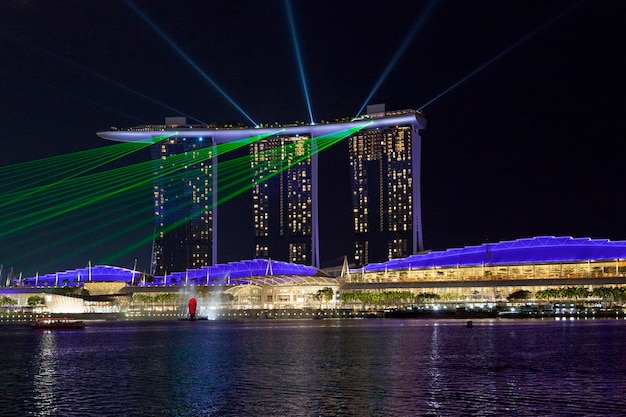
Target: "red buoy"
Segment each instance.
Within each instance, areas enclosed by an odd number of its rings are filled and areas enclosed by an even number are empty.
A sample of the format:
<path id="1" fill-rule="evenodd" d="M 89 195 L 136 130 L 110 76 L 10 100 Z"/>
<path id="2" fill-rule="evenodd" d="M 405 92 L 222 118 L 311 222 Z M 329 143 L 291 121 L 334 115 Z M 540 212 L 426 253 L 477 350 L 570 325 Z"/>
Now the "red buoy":
<path id="1" fill-rule="evenodd" d="M 191 298 L 188 303 L 189 313 L 191 319 L 195 319 L 196 312 L 197 302 L 195 298 Z"/>

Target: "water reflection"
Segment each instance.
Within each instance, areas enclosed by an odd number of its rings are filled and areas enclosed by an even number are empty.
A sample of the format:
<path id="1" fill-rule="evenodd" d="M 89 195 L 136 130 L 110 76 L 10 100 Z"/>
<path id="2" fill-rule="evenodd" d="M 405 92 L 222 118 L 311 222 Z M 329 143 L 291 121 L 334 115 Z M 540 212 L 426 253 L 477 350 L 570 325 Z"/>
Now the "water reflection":
<path id="1" fill-rule="evenodd" d="M 441 385 L 442 371 L 440 368 L 440 356 L 439 352 L 440 346 L 439 326 L 437 322 L 432 327 L 430 346 L 430 354 L 428 364 L 429 383 L 427 404 L 429 408 L 436 410 L 442 407 L 440 400 L 441 393 L 443 389 Z"/>
<path id="2" fill-rule="evenodd" d="M 586 415 L 623 416 L 626 404 L 623 394 L 623 376 L 626 372 L 626 357 L 621 353 L 626 342 L 626 322 L 475 321 L 473 328 L 466 328 L 463 321 L 388 320 L 344 320 L 146 323 L 97 323 L 80 332 L 39 333 L 28 329 L 5 330 L 0 341 L 0 358 L 6 372 L 0 375 L 0 415 L 60 416 L 117 415 L 140 416 L 266 416 L 287 415 L 310 416 L 419 416 Z"/>
<path id="3" fill-rule="evenodd" d="M 56 409 L 55 405 L 56 401 L 55 389 L 58 372 L 58 359 L 55 333 L 45 329 L 41 334 L 37 348 L 34 362 L 35 366 L 34 383 L 34 397 L 35 415 L 40 416 L 48 416 L 55 415 Z"/>

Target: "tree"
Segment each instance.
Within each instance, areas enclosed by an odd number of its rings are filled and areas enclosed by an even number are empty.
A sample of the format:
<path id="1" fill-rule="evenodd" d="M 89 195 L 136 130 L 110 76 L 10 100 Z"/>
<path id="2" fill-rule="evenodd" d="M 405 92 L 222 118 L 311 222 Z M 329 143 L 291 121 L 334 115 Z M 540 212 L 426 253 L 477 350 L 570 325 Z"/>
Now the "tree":
<path id="1" fill-rule="evenodd" d="M 624 287 L 603 287 L 596 287 L 591 291 L 590 295 L 594 297 L 601 298 L 603 302 L 608 302 L 608 306 L 612 306 L 615 301 L 620 301 L 626 296 Z"/>
<path id="2" fill-rule="evenodd" d="M 320 301 L 320 307 L 323 302 L 327 302 L 333 299 L 334 291 L 332 288 L 328 287 L 324 287 L 323 289 L 318 290 L 315 296 L 315 300 Z"/>
<path id="3" fill-rule="evenodd" d="M 16 300 L 5 295 L 1 295 L 3 296 L 0 296 L 0 305 L 3 306 L 14 306 L 18 304 L 17 300 Z"/>
<path id="4" fill-rule="evenodd" d="M 440 299 L 443 300 L 447 301 L 454 300 L 465 300 L 467 297 L 464 295 L 457 293 L 446 293 L 442 295 Z"/>
<path id="5" fill-rule="evenodd" d="M 142 294 L 135 294 L 132 296 L 132 300 L 137 302 L 146 303 L 150 303 L 154 302 L 154 297 L 150 295 Z"/>
<path id="6" fill-rule="evenodd" d="M 611 297 L 611 289 L 608 287 L 601 286 L 603 287 L 597 287 L 593 289 L 591 293 L 593 297 L 596 297 L 601 299 L 604 300 L 610 297 Z"/>
<path id="7" fill-rule="evenodd" d="M 578 299 L 579 298 L 586 298 L 590 296 L 591 294 L 592 293 L 585 288 L 583 287 L 576 287 L 573 292 L 573 294 L 574 298 Z"/>
<path id="8" fill-rule="evenodd" d="M 510 294 L 507 298 L 508 301 L 517 301 L 526 300 L 530 298 L 532 294 L 531 291 L 525 290 L 519 290 Z"/>
<path id="9" fill-rule="evenodd" d="M 33 306 L 46 303 L 44 297 L 37 295 L 35 295 L 33 296 L 28 297 L 27 302 L 27 303 L 29 306 Z"/>
<path id="10" fill-rule="evenodd" d="M 357 302 L 360 300 L 359 299 L 356 293 L 352 292 L 343 292 L 340 294 L 340 298 L 341 302 Z"/>

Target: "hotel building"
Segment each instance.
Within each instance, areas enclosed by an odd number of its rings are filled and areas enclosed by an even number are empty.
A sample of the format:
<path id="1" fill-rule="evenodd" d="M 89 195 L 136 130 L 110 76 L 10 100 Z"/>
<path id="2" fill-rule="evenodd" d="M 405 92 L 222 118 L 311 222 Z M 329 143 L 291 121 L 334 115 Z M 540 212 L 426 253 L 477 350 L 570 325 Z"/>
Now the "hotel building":
<path id="1" fill-rule="evenodd" d="M 208 264 L 213 248 L 213 213 L 211 197 L 213 192 L 213 171 L 211 142 L 198 138 L 176 138 L 165 139 L 151 146 L 154 178 L 153 187 L 155 222 L 155 230 L 153 238 L 152 273 L 160 275 L 192 268 L 198 268 Z M 181 154 L 188 154 L 182 169 L 175 166 L 182 162 L 172 157 Z"/>
<path id="2" fill-rule="evenodd" d="M 348 138 L 352 195 L 353 229 L 355 237 L 354 245 L 354 262 L 356 266 L 366 265 L 372 261 L 405 257 L 423 249 L 421 234 L 415 236 L 420 239 L 413 240 L 413 233 L 422 229 L 419 223 L 419 205 L 413 204 L 419 197 L 419 143 L 410 126 L 394 126 L 381 129 L 368 129 L 359 132 Z"/>
<path id="3" fill-rule="evenodd" d="M 257 141 L 249 145 L 251 158 L 251 166 L 253 182 L 252 192 L 253 204 L 253 221 L 255 244 L 255 258 L 281 258 L 289 262 L 304 264 L 310 264 L 312 259 L 312 216 L 313 210 L 311 160 L 311 139 L 309 135 L 277 136 Z"/>
<path id="4" fill-rule="evenodd" d="M 412 110 L 385 112 L 384 108 L 371 106 L 366 115 L 355 119 L 314 125 L 302 124 L 248 128 L 220 128 L 201 125 L 189 125 L 184 118 L 167 118 L 164 125 L 140 126 L 128 129 L 97 132 L 104 139 L 125 142 L 152 141 L 152 156 L 154 163 L 155 228 L 152 272 L 156 275 L 217 264 L 221 233 L 229 233 L 229 225 L 219 221 L 218 207 L 224 196 L 220 194 L 227 180 L 225 174 L 223 181 L 219 163 L 228 161 L 229 156 L 219 150 L 220 145 L 246 140 L 249 153 L 249 182 L 252 210 L 250 221 L 252 241 L 240 244 L 252 246 L 254 257 L 320 266 L 320 215 L 331 216 L 340 211 L 351 211 L 353 236 L 341 253 L 355 266 L 409 256 L 423 249 L 420 195 L 420 130 L 425 128 L 427 122 L 419 112 Z M 319 167 L 319 152 L 325 150 L 329 141 L 342 142 L 348 145 L 348 160 L 333 162 L 345 168 L 345 177 L 336 179 L 350 182 L 351 207 L 336 205 L 319 197 Z M 333 231 L 323 230 L 324 235 L 332 237 Z"/>

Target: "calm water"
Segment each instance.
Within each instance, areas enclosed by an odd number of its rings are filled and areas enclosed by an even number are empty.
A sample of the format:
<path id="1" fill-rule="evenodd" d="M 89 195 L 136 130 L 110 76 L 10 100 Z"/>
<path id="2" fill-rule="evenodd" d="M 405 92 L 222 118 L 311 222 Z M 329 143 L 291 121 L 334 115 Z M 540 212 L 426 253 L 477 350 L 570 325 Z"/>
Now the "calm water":
<path id="1" fill-rule="evenodd" d="M 626 416 L 626 320 L 577 321 L 474 321 L 474 328 L 466 328 L 463 321 L 407 320 L 267 320 L 243 322 L 143 322 L 89 323 L 86 329 L 45 332 L 33 330 L 24 325 L 0 325 L 0 414 L 8 416 L 500 416 Z"/>

